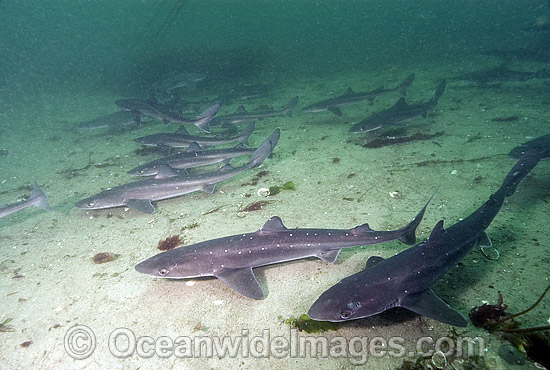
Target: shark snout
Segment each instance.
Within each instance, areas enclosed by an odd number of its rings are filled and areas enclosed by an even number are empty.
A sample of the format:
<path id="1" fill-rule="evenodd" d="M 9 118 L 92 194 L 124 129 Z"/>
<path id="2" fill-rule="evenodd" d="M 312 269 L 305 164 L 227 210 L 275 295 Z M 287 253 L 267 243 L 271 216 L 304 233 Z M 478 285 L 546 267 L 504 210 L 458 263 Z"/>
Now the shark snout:
<path id="1" fill-rule="evenodd" d="M 307 314 L 310 319 L 318 321 L 331 321 L 333 322 L 338 321 L 342 321 L 338 312 L 336 308 L 336 303 L 333 299 L 329 298 L 330 299 L 318 299 L 311 307 Z"/>

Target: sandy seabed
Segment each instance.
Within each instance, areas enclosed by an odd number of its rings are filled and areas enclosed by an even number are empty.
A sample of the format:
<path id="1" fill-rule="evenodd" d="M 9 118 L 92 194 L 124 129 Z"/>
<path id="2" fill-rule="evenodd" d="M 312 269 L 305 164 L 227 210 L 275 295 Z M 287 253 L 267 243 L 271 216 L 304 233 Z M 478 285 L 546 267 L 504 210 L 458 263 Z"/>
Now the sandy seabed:
<path id="1" fill-rule="evenodd" d="M 36 181 L 48 196 L 53 211 L 27 209 L 0 220 L 0 322 L 6 322 L 0 335 L 0 368 L 84 368 L 271 369 L 353 369 L 359 366 L 375 369 L 394 369 L 405 359 L 416 360 L 415 346 L 419 338 L 480 338 L 487 346 L 482 363 L 488 368 L 523 368 L 506 364 L 497 354 L 500 338 L 475 327 L 455 328 L 403 312 L 392 312 L 344 324 L 336 331 L 309 334 L 292 328 L 285 320 L 303 315 L 322 292 L 346 276 L 361 270 L 370 255 L 387 257 L 407 248 L 398 242 L 342 250 L 334 265 L 313 258 L 254 269 L 268 297 L 258 302 L 245 298 L 215 278 L 171 281 L 156 279 L 135 272 L 135 264 L 157 253 L 157 242 L 178 233 L 186 245 L 218 237 L 256 231 L 270 216 L 279 215 L 288 228 L 350 228 L 366 222 L 376 230 L 391 230 L 407 224 L 435 191 L 434 197 L 419 228 L 418 239 L 423 241 L 440 218 L 449 226 L 473 212 L 496 190 L 514 162 L 506 155 L 514 146 L 548 132 L 546 116 L 548 81 L 530 81 L 483 89 L 451 81 L 437 107 L 424 119 L 418 118 L 404 124 L 398 135 L 442 133 L 434 138 L 372 149 L 359 145 L 376 137 L 348 135 L 349 126 L 369 114 L 394 104 L 397 95 L 388 95 L 374 101 L 345 109 L 341 119 L 329 113 L 307 114 L 299 110 L 307 104 L 344 91 L 350 85 L 358 92 L 396 84 L 412 71 L 417 76 L 406 97 L 409 102 L 429 100 L 439 79 L 463 72 L 458 60 L 456 65 L 402 66 L 365 74 L 346 74 L 279 82 L 274 95 L 248 102 L 249 109 L 266 104 L 280 107 L 294 94 L 301 98 L 292 117 L 277 117 L 258 122 L 250 143 L 255 146 L 275 128 L 281 127 L 281 138 L 273 156 L 260 167 L 218 184 L 215 194 L 197 193 L 157 203 L 157 212 L 151 216 L 121 209 L 87 212 L 74 208 L 74 202 L 107 188 L 133 180 L 125 172 L 152 157 L 136 156 L 133 138 L 155 132 L 175 130 L 177 125 L 148 124 L 115 134 L 107 132 L 82 133 L 72 129 L 77 122 L 116 110 L 111 101 L 121 97 L 99 92 L 87 95 L 62 90 L 18 100 L 4 98 L 1 119 L 5 124 L 0 145 L 7 155 L 0 156 L 0 204 L 12 203 L 27 191 L 18 187 Z M 488 260 L 476 249 L 434 286 L 436 292 L 463 315 L 484 302 L 495 303 L 500 291 L 511 312 L 521 311 L 535 301 L 547 285 L 550 235 L 548 230 L 549 162 L 541 162 L 507 201 L 487 231 L 500 254 L 499 260 Z M 291 180 L 297 187 L 268 198 L 273 201 L 258 211 L 243 213 L 238 211 L 250 203 L 264 199 L 256 195 L 259 188 L 282 184 Z M 520 320 L 524 326 L 547 325 L 548 298 L 536 310 Z M 95 264 L 92 257 L 101 252 L 110 252 L 118 257 L 112 262 Z M 96 340 L 94 353 L 86 353 L 90 332 Z M 404 352 L 392 357 L 391 344 L 402 343 Z M 250 181 L 258 171 L 269 171 L 253 186 Z M 465 368 L 469 360 L 457 360 L 454 366 Z M 497 122 L 492 119 L 518 116 L 516 120 Z M 232 112 L 237 106 L 222 107 L 222 113 Z M 313 352 L 307 342 L 321 343 Z"/>

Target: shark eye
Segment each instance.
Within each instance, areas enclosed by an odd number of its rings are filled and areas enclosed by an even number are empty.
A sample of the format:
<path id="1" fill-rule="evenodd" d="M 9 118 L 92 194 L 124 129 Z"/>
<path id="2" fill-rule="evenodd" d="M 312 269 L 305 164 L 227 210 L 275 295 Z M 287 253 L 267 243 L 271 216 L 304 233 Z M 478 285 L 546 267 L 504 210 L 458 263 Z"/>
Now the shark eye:
<path id="1" fill-rule="evenodd" d="M 346 311 L 342 311 L 340 315 L 342 319 L 347 319 L 351 317 L 353 313 L 349 310 L 344 310 Z"/>
<path id="2" fill-rule="evenodd" d="M 88 203 L 87 204 L 88 207 L 92 207 L 96 204 L 94 202 L 90 202 Z"/>
<path id="3" fill-rule="evenodd" d="M 161 276 L 165 276 L 169 271 L 166 269 L 162 269 L 158 271 L 158 274 Z"/>

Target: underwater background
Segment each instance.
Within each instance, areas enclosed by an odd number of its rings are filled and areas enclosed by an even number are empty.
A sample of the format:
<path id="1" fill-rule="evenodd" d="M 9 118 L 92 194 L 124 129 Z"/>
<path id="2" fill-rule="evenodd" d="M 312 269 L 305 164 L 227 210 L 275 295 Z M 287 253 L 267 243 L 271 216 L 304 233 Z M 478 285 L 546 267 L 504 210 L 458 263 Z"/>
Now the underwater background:
<path id="1" fill-rule="evenodd" d="M 477 209 L 498 187 L 514 162 L 507 153 L 519 144 L 548 133 L 550 74 L 550 4 L 544 0 L 358 1 L 270 1 L 122 0 L 116 1 L 0 0 L 0 205 L 23 201 L 36 182 L 47 196 L 52 212 L 29 208 L 0 219 L 0 368 L 216 368 L 395 369 L 418 357 L 379 357 L 357 362 L 350 356 L 325 356 L 309 353 L 303 356 L 198 356 L 187 359 L 113 355 L 108 348 L 109 337 L 116 328 L 127 328 L 139 336 L 239 336 L 247 329 L 251 337 L 269 329 L 272 336 L 404 337 L 409 349 L 419 337 L 482 337 L 488 348 L 483 358 L 428 357 L 419 362 L 423 368 L 536 368 L 525 353 L 530 341 L 524 337 L 510 338 L 472 326 L 456 329 L 423 317 L 383 315 L 344 323 L 335 330 L 308 333 L 295 328 L 297 320 L 324 290 L 363 268 L 368 256 L 392 256 L 408 247 L 398 242 L 344 249 L 334 265 L 312 258 L 255 269 L 261 284 L 269 292 L 265 300 L 251 301 L 215 279 L 161 281 L 135 272 L 134 265 L 158 253 L 158 242 L 177 234 L 185 245 L 225 236 L 257 231 L 269 217 L 278 215 L 289 228 L 351 228 L 367 222 L 375 230 L 394 230 L 408 223 L 435 192 L 416 237 L 425 240 L 439 219 L 451 226 Z M 242 104 L 251 112 L 279 110 L 295 95 L 299 102 L 291 114 L 259 119 L 249 144 L 254 148 L 277 127 L 282 135 L 273 155 L 258 167 L 219 184 L 214 194 L 197 192 L 157 203 L 154 215 L 118 208 L 88 212 L 74 207 L 75 202 L 111 187 L 137 180 L 126 172 L 165 153 L 141 148 L 133 139 L 150 134 L 176 131 L 179 125 L 143 116 L 141 123 L 96 127 L 85 122 L 120 110 L 113 102 L 126 98 L 153 98 L 191 118 L 216 102 L 221 102 L 220 115 L 232 113 Z M 550 255 L 548 161 L 542 161 L 519 187 L 487 230 L 499 257 L 474 250 L 433 287 L 435 292 L 466 317 L 473 307 L 496 302 L 500 292 L 511 313 L 522 311 L 536 301 L 548 284 Z M 342 109 L 343 115 L 303 112 L 302 107 L 343 94 L 349 86 L 356 92 L 396 86 L 413 72 L 415 77 L 405 96 L 408 104 L 428 102 L 440 80 L 448 81 L 443 96 L 427 114 L 383 130 L 361 134 L 349 134 L 350 126 L 393 105 L 400 96 L 394 92 Z M 92 329 L 97 340 L 94 353 L 78 360 L 67 353 L 66 332 L 77 324 Z M 532 312 L 517 319 L 522 327 L 548 326 L 550 304 L 547 296 Z M 158 94 L 157 85 L 185 72 L 200 76 L 197 81 Z M 232 137 L 245 125 L 212 128 L 214 133 Z M 265 198 L 261 190 L 291 182 L 293 186 Z M 104 264 L 93 260 L 98 253 L 110 253 L 115 259 Z M 548 334 L 541 339 L 548 349 Z M 193 135 L 204 134 L 191 127 Z"/>

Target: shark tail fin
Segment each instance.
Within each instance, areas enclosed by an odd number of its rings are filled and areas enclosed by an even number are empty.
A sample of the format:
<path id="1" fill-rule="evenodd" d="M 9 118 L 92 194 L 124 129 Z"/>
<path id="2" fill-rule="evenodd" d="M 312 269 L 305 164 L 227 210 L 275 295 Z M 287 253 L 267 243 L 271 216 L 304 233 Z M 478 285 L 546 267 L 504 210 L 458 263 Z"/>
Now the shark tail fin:
<path id="1" fill-rule="evenodd" d="M 280 129 L 276 128 L 264 141 L 252 154 L 249 159 L 248 163 L 245 165 L 251 168 L 256 166 L 262 163 L 272 152 L 274 148 L 277 144 L 280 136 Z"/>
<path id="2" fill-rule="evenodd" d="M 545 152 L 543 148 L 536 147 L 529 150 L 521 157 L 513 168 L 509 172 L 506 176 L 498 192 L 503 191 L 505 197 L 513 195 L 516 189 L 516 188 L 523 179 L 536 165 L 544 156 Z"/>
<path id="3" fill-rule="evenodd" d="M 437 87 L 435 91 L 434 97 L 432 98 L 432 102 L 437 103 L 439 99 L 443 93 L 445 89 L 446 84 L 446 80 L 442 80 Z"/>
<path id="4" fill-rule="evenodd" d="M 283 111 L 285 115 L 285 116 L 292 117 L 292 111 L 295 107 L 297 103 L 298 99 L 298 96 L 294 96 L 294 97 L 290 99 L 288 103 L 284 106 Z"/>
<path id="5" fill-rule="evenodd" d="M 253 121 L 247 126 L 245 128 L 242 132 L 239 133 L 238 138 L 239 136 L 238 142 L 243 144 L 248 145 L 248 140 L 255 128 L 255 121 Z"/>
<path id="6" fill-rule="evenodd" d="M 196 121 L 194 121 L 194 125 L 200 129 L 201 130 L 208 133 L 210 132 L 209 125 L 209 124 L 212 119 L 217 113 L 221 105 L 220 103 L 216 103 L 205 110 L 196 117 Z"/>
<path id="7" fill-rule="evenodd" d="M 416 74 L 412 73 L 410 75 L 401 82 L 397 89 L 402 95 L 406 95 L 406 91 L 412 84 L 414 80 L 415 75 Z"/>
<path id="8" fill-rule="evenodd" d="M 32 200 L 34 206 L 37 207 L 41 208 L 48 211 L 50 210 L 49 204 L 46 196 L 38 185 L 38 184 L 35 183 L 31 192 L 31 194 L 29 200 Z"/>
<path id="9" fill-rule="evenodd" d="M 398 239 L 404 243 L 410 245 L 414 244 L 416 241 L 416 230 L 418 226 L 422 220 L 426 209 L 428 205 L 432 199 L 435 194 L 435 192 L 429 199 L 424 206 L 413 219 L 410 223 L 401 229 L 405 233 Z"/>

